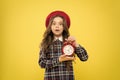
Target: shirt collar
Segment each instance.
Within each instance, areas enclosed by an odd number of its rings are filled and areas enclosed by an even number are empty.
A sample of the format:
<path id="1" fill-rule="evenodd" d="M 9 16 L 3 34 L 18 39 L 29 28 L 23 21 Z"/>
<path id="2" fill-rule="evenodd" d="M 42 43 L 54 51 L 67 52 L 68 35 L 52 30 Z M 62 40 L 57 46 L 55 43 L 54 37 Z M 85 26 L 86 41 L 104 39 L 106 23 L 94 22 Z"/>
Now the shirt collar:
<path id="1" fill-rule="evenodd" d="M 54 37 L 54 41 L 58 40 L 63 41 L 63 37 L 61 36 L 59 37 Z"/>

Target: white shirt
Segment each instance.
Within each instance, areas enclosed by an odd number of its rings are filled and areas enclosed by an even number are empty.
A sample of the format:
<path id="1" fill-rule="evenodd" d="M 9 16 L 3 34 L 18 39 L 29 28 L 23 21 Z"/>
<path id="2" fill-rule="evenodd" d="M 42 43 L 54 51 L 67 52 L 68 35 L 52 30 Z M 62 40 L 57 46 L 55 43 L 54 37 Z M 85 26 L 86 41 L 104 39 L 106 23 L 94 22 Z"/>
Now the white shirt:
<path id="1" fill-rule="evenodd" d="M 61 36 L 59 37 L 54 37 L 54 41 L 56 41 L 58 39 L 61 41 L 63 41 L 63 37 Z"/>

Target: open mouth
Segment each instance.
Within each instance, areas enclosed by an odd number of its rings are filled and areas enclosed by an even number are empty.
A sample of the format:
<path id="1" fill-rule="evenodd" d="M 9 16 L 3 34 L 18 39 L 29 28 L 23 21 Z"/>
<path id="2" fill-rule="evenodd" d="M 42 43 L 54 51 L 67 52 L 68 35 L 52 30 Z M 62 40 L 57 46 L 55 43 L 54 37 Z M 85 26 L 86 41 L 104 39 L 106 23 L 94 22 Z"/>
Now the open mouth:
<path id="1" fill-rule="evenodd" d="M 61 31 L 58 29 L 54 30 L 57 31 Z"/>

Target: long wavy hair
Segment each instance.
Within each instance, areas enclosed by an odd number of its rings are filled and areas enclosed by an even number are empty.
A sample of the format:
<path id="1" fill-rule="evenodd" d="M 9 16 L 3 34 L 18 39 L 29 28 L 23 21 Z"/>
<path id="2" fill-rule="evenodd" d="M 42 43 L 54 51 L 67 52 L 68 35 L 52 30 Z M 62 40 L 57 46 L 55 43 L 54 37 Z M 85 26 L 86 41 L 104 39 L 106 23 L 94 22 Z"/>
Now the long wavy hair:
<path id="1" fill-rule="evenodd" d="M 54 35 L 51 29 L 51 26 L 55 17 L 61 17 L 63 20 L 63 33 L 62 31 L 63 40 L 64 42 L 65 38 L 68 38 L 69 34 L 70 36 L 69 32 L 66 20 L 64 17 L 57 15 L 51 18 L 46 30 L 44 33 L 42 43 L 41 41 L 40 47 L 44 52 L 44 53 L 48 52 L 49 45 L 52 44 L 52 43 L 54 39 Z"/>

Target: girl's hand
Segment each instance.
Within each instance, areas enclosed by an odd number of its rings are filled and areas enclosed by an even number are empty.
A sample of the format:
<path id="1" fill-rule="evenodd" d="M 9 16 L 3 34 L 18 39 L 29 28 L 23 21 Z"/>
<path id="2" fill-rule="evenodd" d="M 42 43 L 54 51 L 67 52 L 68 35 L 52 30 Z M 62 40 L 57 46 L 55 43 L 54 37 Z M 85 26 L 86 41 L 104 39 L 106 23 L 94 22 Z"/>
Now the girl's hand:
<path id="1" fill-rule="evenodd" d="M 77 47 L 79 46 L 79 44 L 77 44 L 76 40 L 73 36 L 69 36 L 68 39 L 64 39 L 67 41 L 71 43 L 73 44 L 71 45 L 75 45 L 73 46 Z"/>
<path id="2" fill-rule="evenodd" d="M 75 60 L 75 59 L 74 55 L 73 57 L 68 57 L 68 56 L 64 54 L 59 57 L 59 62 L 67 61 L 71 60 Z"/>

